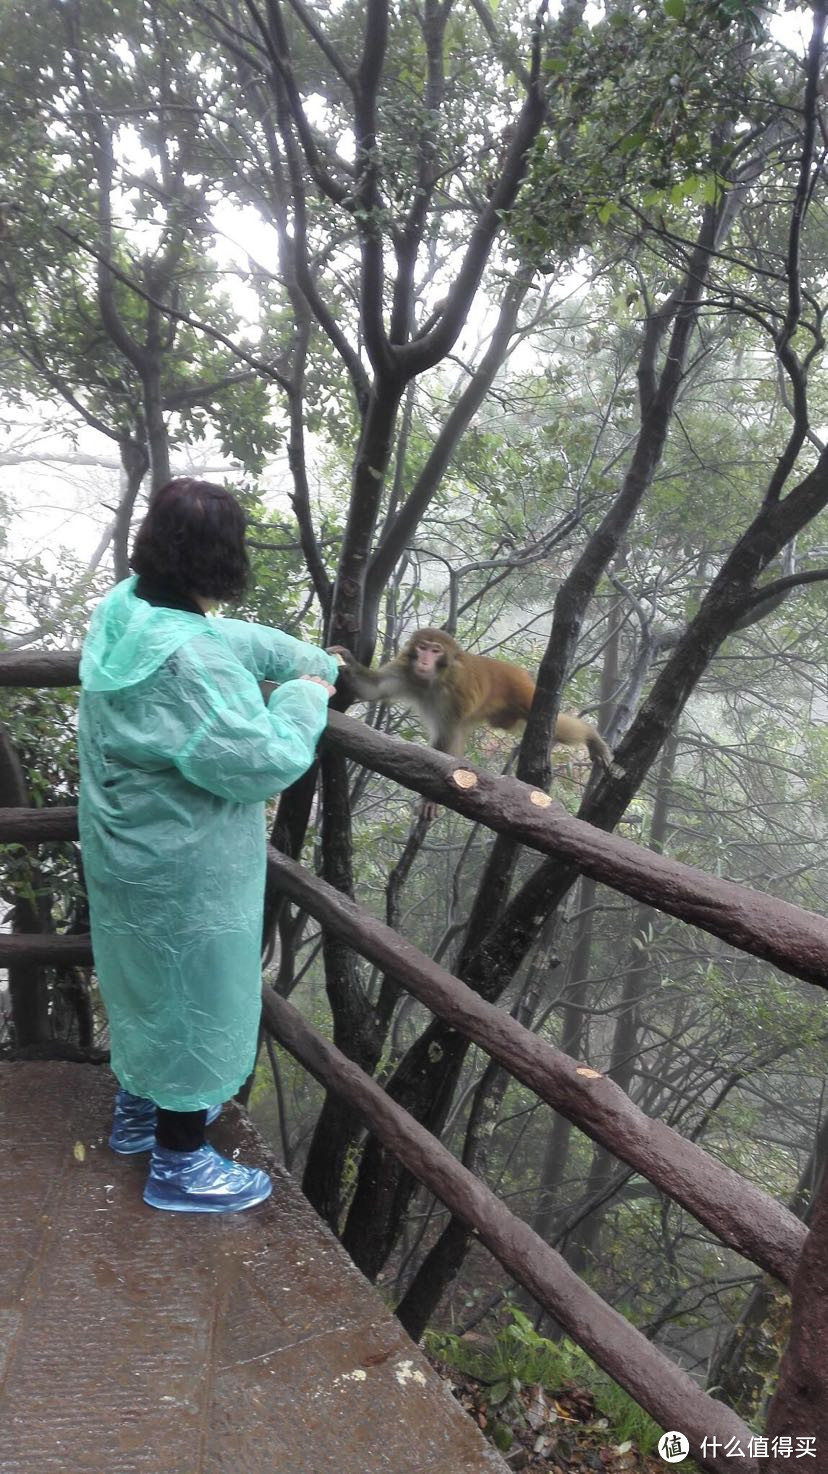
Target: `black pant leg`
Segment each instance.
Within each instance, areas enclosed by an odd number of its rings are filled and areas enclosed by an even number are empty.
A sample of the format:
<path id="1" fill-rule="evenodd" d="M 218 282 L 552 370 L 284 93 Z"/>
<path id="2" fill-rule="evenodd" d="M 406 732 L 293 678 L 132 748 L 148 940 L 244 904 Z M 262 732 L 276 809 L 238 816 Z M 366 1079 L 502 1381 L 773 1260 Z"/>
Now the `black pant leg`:
<path id="1" fill-rule="evenodd" d="M 156 1144 L 165 1149 L 178 1152 L 194 1152 L 204 1145 L 207 1113 L 206 1109 L 188 1112 L 177 1112 L 157 1107 Z"/>

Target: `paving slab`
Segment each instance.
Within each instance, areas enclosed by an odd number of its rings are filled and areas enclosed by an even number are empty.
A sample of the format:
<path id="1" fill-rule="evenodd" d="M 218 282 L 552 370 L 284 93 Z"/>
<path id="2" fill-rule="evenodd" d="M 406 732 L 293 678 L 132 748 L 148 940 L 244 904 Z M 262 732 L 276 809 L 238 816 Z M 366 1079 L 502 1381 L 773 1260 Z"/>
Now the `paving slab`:
<path id="1" fill-rule="evenodd" d="M 276 1164 L 243 1111 L 229 1104 L 209 1135 L 220 1151 L 266 1168 L 275 1180 L 270 1201 L 238 1215 L 189 1215 L 158 1212 L 142 1203 L 147 1157 L 119 1159 L 106 1146 L 116 1083 L 106 1069 L 77 1063 L 0 1063 L 0 1474 L 487 1474 L 505 1474 L 506 1465 L 489 1446 L 281 1167 Z"/>

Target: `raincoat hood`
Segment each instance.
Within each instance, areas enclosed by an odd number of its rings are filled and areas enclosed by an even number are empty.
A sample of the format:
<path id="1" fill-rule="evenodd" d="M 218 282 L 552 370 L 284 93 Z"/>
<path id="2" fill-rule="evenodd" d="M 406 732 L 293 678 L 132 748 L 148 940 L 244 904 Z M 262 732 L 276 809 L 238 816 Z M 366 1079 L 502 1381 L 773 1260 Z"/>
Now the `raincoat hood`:
<path id="1" fill-rule="evenodd" d="M 138 684 L 157 671 L 175 651 L 194 637 L 210 629 L 210 622 L 201 614 L 155 606 L 135 595 L 137 577 L 132 576 L 116 585 L 95 609 L 83 647 L 80 668 L 81 686 L 89 691 L 110 692 L 122 690 Z"/>

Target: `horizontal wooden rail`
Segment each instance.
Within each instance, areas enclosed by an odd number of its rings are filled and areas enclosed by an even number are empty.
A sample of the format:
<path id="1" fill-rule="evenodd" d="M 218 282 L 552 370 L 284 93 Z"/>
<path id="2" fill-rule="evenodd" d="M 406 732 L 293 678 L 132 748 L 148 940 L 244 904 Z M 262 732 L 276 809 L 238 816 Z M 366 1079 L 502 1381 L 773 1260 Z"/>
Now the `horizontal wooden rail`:
<path id="1" fill-rule="evenodd" d="M 740 950 L 762 958 L 807 981 L 828 988 L 828 921 L 820 915 L 658 854 L 573 817 L 547 795 L 514 778 L 493 775 L 467 762 L 448 757 L 424 745 L 395 739 L 332 710 L 324 740 L 355 761 L 536 850 L 561 858 L 592 878 L 723 939 Z"/>
<path id="2" fill-rule="evenodd" d="M 82 966 L 89 967 L 93 965 L 90 935 L 57 935 L 49 933 L 0 933 L 0 966 L 6 966 L 26 960 L 54 967 Z"/>
<path id="3" fill-rule="evenodd" d="M 270 872 L 281 890 L 362 955 L 385 970 L 435 1013 L 485 1050 L 545 1101 L 684 1207 L 729 1246 L 786 1283 L 790 1281 L 807 1232 L 799 1219 L 733 1170 L 720 1163 L 664 1123 L 645 1115 L 611 1079 L 593 1072 L 577 1073 L 587 1068 L 526 1030 L 501 1009 L 485 1002 L 467 986 L 365 910 L 270 846 L 267 855 Z M 89 937 L 0 935 L 0 965 L 25 957 L 51 965 L 91 965 Z M 0 840 L 31 838 L 30 821 L 38 821 L 38 838 L 71 837 L 77 816 L 74 809 L 0 810 Z"/>
<path id="4" fill-rule="evenodd" d="M 264 1025 L 314 1077 L 357 1111 L 386 1147 L 460 1219 L 473 1230 L 494 1256 L 605 1370 L 626 1389 L 665 1429 L 679 1425 L 690 1441 L 693 1458 L 717 1474 L 733 1474 L 733 1461 L 720 1453 L 702 1458 L 701 1441 L 718 1439 L 720 1451 L 734 1437 L 747 1450 L 750 1431 L 730 1408 L 706 1395 L 697 1384 L 579 1278 L 558 1253 L 516 1216 L 475 1176 L 361 1070 L 303 1020 L 302 1016 L 285 1000 L 266 989 L 263 1000 Z M 757 1474 L 757 1462 L 750 1458 L 738 1461 L 740 1474 Z"/>
<path id="5" fill-rule="evenodd" d="M 0 655 L 0 687 L 70 687 L 79 683 L 80 651 L 20 651 Z"/>
<path id="6" fill-rule="evenodd" d="M 784 1282 L 791 1281 L 806 1235 L 806 1227 L 788 1209 L 669 1126 L 639 1110 L 617 1084 L 534 1035 L 502 1009 L 484 1001 L 466 985 L 344 895 L 272 847 L 268 849 L 269 872 L 279 889 L 337 936 L 396 979 L 435 1014 L 476 1043 L 552 1107 L 682 1205 L 721 1240 Z"/>
<path id="7" fill-rule="evenodd" d="M 793 975 L 828 988 L 828 922 L 819 915 L 731 881 L 717 878 L 574 818 L 547 796 L 514 778 L 497 776 L 418 744 L 392 738 L 342 714 L 330 710 L 325 740 L 354 760 L 481 823 L 543 853 L 558 856 L 601 883 L 696 926 L 747 953 L 763 958 Z M 78 653 L 19 652 L 0 656 L 0 686 L 69 685 L 78 680 Z"/>
<path id="8" fill-rule="evenodd" d="M 78 836 L 78 823 L 77 808 L 72 806 L 56 806 L 44 808 L 0 808 L 0 843 L 38 844 L 46 841 L 76 840 Z"/>

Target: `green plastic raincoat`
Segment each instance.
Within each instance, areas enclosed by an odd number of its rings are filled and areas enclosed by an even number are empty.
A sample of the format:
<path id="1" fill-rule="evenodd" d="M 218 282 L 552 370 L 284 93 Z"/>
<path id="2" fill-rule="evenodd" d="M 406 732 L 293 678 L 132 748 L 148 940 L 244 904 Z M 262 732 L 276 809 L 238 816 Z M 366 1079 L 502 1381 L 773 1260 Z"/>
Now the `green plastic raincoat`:
<path id="1" fill-rule="evenodd" d="M 135 594 L 135 577 L 118 584 L 95 610 L 83 649 L 79 722 L 81 781 L 79 820 L 96 970 L 109 1019 L 113 1071 L 125 1089 L 170 1110 L 189 1111 L 220 1103 L 237 1091 L 253 1067 L 260 1010 L 260 949 L 266 854 L 264 799 L 296 781 L 309 766 L 327 718 L 325 687 L 292 678 L 311 673 L 334 683 L 338 663 L 323 651 L 265 626 L 152 605 Z M 282 682 L 265 707 L 257 682 Z"/>

